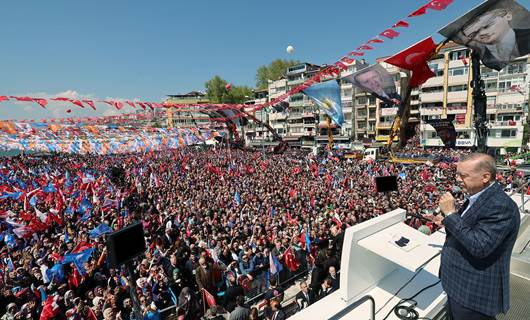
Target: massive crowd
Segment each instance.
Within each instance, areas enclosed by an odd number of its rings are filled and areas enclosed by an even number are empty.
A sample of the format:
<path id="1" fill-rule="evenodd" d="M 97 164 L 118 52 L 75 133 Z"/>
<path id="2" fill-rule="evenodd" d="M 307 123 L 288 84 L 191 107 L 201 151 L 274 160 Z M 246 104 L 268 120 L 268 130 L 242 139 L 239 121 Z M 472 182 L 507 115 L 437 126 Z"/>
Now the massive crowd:
<path id="1" fill-rule="evenodd" d="M 134 282 L 143 319 L 159 319 L 161 310 L 168 308 L 182 319 L 221 318 L 223 313 L 231 319 L 282 319 L 283 284 L 296 277 L 310 275 L 310 282 L 296 282 L 301 291 L 295 298 L 301 309 L 338 288 L 343 231 L 347 227 L 367 220 L 399 207 L 415 214 L 430 213 L 436 208 L 439 195 L 450 190 L 462 199 L 458 186 L 454 186 L 455 163 L 450 162 L 462 153 L 457 151 L 431 151 L 434 160 L 443 156 L 444 161 L 425 164 L 399 164 L 383 161 L 343 159 L 333 153 L 319 156 L 291 150 L 279 155 L 237 150 L 188 147 L 160 152 L 98 156 L 55 154 L 51 155 L 6 157 L 0 159 L 0 320 L 26 319 L 137 319 L 128 290 Z M 142 222 L 147 242 L 146 254 L 134 261 L 134 276 L 123 268 L 113 269 L 109 267 L 105 240 L 109 232 L 118 230 L 135 222 Z M 374 176 L 398 175 L 399 192 L 389 196 L 375 192 Z M 508 188 L 520 177 L 505 173 L 496 178 Z M 418 228 L 423 222 L 408 221 Z M 248 302 L 249 296 L 257 294 L 258 298 Z M 261 307 L 249 309 L 255 303 Z"/>

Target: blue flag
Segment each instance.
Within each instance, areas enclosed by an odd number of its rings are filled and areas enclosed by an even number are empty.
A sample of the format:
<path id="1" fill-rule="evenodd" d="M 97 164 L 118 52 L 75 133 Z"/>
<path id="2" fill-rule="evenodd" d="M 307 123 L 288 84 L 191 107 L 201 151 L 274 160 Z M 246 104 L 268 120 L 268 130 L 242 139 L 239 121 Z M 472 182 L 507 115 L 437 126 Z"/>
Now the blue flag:
<path id="1" fill-rule="evenodd" d="M 46 271 L 46 274 L 48 278 L 52 283 L 55 279 L 56 281 L 57 282 L 62 282 L 65 278 L 65 276 L 62 264 L 56 264 L 51 268 Z"/>
<path id="2" fill-rule="evenodd" d="M 310 238 L 309 235 L 309 229 L 308 227 L 305 233 L 305 236 L 306 248 L 308 252 L 310 252 L 311 244 Z"/>
<path id="3" fill-rule="evenodd" d="M 37 202 L 37 197 L 35 193 L 31 198 L 30 197 L 29 204 L 34 207 L 35 207 Z"/>
<path id="4" fill-rule="evenodd" d="M 56 190 L 52 182 L 50 181 L 47 186 L 43 188 L 43 191 L 47 193 L 52 193 L 56 192 Z"/>
<path id="5" fill-rule="evenodd" d="M 84 264 L 88 261 L 95 250 L 94 248 L 89 248 L 79 253 L 73 254 L 66 254 L 63 259 L 62 264 L 74 263 L 79 272 L 82 276 L 87 272 L 84 268 Z"/>
<path id="6" fill-rule="evenodd" d="M 340 87 L 336 80 L 326 81 L 327 82 L 318 83 L 308 88 L 303 90 L 303 93 L 307 95 L 319 108 L 321 110 L 325 112 L 337 125 L 341 126 L 344 122 L 344 116 L 342 108 L 340 91 Z"/>
<path id="7" fill-rule="evenodd" d="M 238 206 L 239 206 L 241 202 L 240 195 L 238 191 L 236 191 L 234 198 L 235 201 Z"/>
<path id="8" fill-rule="evenodd" d="M 89 230 L 89 234 L 90 238 L 96 238 L 107 233 L 111 233 L 113 230 L 112 228 L 105 224 L 100 224 L 100 225 L 91 230 Z"/>
<path id="9" fill-rule="evenodd" d="M 64 233 L 64 242 L 66 243 L 70 242 L 67 231 L 67 228 L 65 228 Z"/>
<path id="10" fill-rule="evenodd" d="M 93 207 L 91 203 L 88 199 L 89 198 L 84 197 L 78 209 L 78 212 L 86 215 L 87 211 L 90 212 L 92 208 Z"/>

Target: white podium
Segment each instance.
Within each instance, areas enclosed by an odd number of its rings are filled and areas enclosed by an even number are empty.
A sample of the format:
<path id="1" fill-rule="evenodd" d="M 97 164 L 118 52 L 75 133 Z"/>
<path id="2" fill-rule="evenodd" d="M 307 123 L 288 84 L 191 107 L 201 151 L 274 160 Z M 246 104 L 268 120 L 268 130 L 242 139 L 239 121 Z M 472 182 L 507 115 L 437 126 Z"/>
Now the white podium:
<path id="1" fill-rule="evenodd" d="M 401 208 L 346 229 L 341 264 L 340 289 L 291 317 L 293 319 L 371 319 L 371 307 L 368 301 L 352 308 L 357 301 L 367 295 L 371 296 L 375 301 L 376 319 L 383 319 L 401 299 L 409 298 L 422 289 L 438 281 L 439 257 L 445 238 L 444 232 L 437 232 L 428 236 L 405 224 L 406 212 Z M 446 299 L 440 283 L 422 293 L 415 298 L 418 304 L 416 309 L 421 317 L 434 318 L 444 307 Z M 415 277 L 395 296 L 396 292 L 413 277 Z M 387 319 L 398 319 L 393 313 Z"/>

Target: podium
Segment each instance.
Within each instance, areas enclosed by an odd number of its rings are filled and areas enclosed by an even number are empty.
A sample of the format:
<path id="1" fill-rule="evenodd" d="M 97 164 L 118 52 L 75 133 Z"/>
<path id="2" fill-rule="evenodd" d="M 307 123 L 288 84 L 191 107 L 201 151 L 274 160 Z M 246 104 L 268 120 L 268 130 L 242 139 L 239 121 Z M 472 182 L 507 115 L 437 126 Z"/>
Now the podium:
<path id="1" fill-rule="evenodd" d="M 375 319 L 383 319 L 401 299 L 409 298 L 422 289 L 437 282 L 441 250 L 446 237 L 443 231 L 428 236 L 405 224 L 406 212 L 402 209 L 397 209 L 380 216 L 351 227 L 346 230 L 344 238 L 341 266 L 340 286 L 338 290 L 291 317 L 293 319 L 371 319 L 371 305 L 367 302 L 357 306 L 359 300 L 368 295 L 375 299 Z M 416 311 L 423 317 L 435 318 L 444 308 L 446 297 L 440 283 L 415 297 L 417 304 Z M 393 312 L 387 319 L 397 319 Z"/>

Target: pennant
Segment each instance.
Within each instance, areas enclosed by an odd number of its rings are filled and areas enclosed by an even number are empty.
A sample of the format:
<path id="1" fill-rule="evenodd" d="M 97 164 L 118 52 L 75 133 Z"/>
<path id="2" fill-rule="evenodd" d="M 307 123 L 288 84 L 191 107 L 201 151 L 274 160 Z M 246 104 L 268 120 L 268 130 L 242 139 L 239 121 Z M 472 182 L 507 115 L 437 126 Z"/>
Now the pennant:
<path id="1" fill-rule="evenodd" d="M 392 28 L 403 27 L 409 27 L 409 23 L 405 21 L 401 20 L 399 21 L 392 26 Z"/>
<path id="2" fill-rule="evenodd" d="M 364 52 L 360 52 L 352 51 L 353 52 L 349 52 L 348 55 L 351 56 L 364 56 Z"/>
<path id="3" fill-rule="evenodd" d="M 80 100 L 70 99 L 69 101 L 73 104 L 78 106 L 82 108 L 84 108 L 84 106 Z"/>
<path id="4" fill-rule="evenodd" d="M 380 33 L 380 35 L 390 39 L 393 39 L 400 35 L 400 33 L 392 29 L 388 29 Z"/>
<path id="5" fill-rule="evenodd" d="M 368 44 L 375 43 L 383 43 L 384 41 L 384 40 L 377 38 L 375 38 L 370 40 L 366 43 Z"/>
<path id="6" fill-rule="evenodd" d="M 216 305 L 216 302 L 214 296 L 207 291 L 207 290 L 203 288 L 203 292 L 204 298 L 209 307 L 212 307 Z"/>
<path id="7" fill-rule="evenodd" d="M 0 96 L 0 102 L 5 101 L 9 101 L 9 98 L 6 96 Z"/>
<path id="8" fill-rule="evenodd" d="M 435 76 L 434 72 L 428 67 L 427 62 L 431 57 L 433 53 L 436 49 L 436 45 L 430 36 L 423 40 L 385 60 L 385 62 L 403 69 L 412 71 L 412 76 L 410 80 L 410 86 L 416 87 L 422 84 L 430 78 Z"/>
<path id="9" fill-rule="evenodd" d="M 43 108 L 45 108 L 48 103 L 49 102 L 45 99 L 39 98 L 34 98 L 33 101 L 37 103 Z"/>
<path id="10" fill-rule="evenodd" d="M 89 230 L 89 234 L 90 238 L 94 239 L 99 237 L 105 234 L 113 232 L 113 229 L 107 225 L 105 224 L 101 224 L 91 230 Z"/>
<path id="11" fill-rule="evenodd" d="M 338 81 L 331 80 L 314 85 L 302 91 L 305 94 L 323 111 L 338 125 L 341 126 L 344 122 L 344 116 L 342 108 L 341 98 L 340 93 L 340 87 L 337 82 Z"/>
<path id="12" fill-rule="evenodd" d="M 357 48 L 356 50 L 371 50 L 375 49 L 373 47 L 366 44 L 364 45 L 363 45 Z"/>
<path id="13" fill-rule="evenodd" d="M 83 277 L 86 272 L 84 268 L 84 264 L 90 259 L 92 255 L 95 250 L 94 248 L 89 248 L 79 253 L 66 254 L 63 259 L 61 264 L 66 264 L 73 263 L 79 272 Z"/>
<path id="14" fill-rule="evenodd" d="M 91 100 L 82 100 L 82 102 L 84 102 L 90 106 L 93 110 L 96 110 L 95 103 Z"/>

